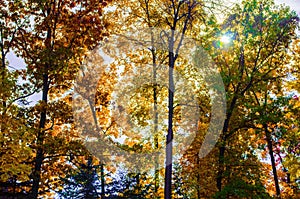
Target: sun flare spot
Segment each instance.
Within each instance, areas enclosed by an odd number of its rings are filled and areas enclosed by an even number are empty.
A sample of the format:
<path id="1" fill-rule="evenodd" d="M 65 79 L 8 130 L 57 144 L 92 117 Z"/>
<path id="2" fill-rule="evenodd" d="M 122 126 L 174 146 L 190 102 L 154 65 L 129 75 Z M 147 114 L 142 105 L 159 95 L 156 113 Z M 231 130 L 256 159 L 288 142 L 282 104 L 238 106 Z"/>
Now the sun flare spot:
<path id="1" fill-rule="evenodd" d="M 220 40 L 221 40 L 222 43 L 226 44 L 230 43 L 231 39 L 228 35 L 223 35 Z"/>

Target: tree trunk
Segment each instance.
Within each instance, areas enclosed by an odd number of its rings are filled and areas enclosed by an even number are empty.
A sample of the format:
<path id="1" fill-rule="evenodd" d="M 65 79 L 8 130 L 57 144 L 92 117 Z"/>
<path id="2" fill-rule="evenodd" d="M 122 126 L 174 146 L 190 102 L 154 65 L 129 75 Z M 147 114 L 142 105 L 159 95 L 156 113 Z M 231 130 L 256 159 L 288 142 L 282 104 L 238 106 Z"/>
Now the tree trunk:
<path id="1" fill-rule="evenodd" d="M 157 151 L 159 146 L 158 141 L 158 119 L 157 100 L 157 73 L 156 56 L 154 46 L 154 42 L 153 33 L 151 33 L 152 47 L 151 51 L 152 55 L 153 76 L 153 101 L 154 99 L 153 106 L 154 125 L 154 147 L 155 151 Z M 158 197 L 159 181 L 159 160 L 157 155 L 155 158 L 155 174 L 154 178 L 155 186 L 155 197 Z"/>
<path id="2" fill-rule="evenodd" d="M 174 31 L 172 31 L 172 35 L 169 39 L 169 80 L 168 101 L 168 132 L 166 138 L 166 151 L 165 182 L 165 187 L 164 189 L 165 199 L 171 199 L 172 197 L 172 191 L 171 187 L 172 183 L 172 155 L 173 127 L 173 112 L 174 96 L 174 92 L 175 90 L 173 73 L 174 67 L 174 62 L 175 62 L 173 49 L 174 43 Z"/>
<path id="3" fill-rule="evenodd" d="M 200 172 L 199 172 L 201 168 L 200 167 L 200 158 L 198 153 L 196 158 L 197 158 L 198 171 L 197 174 L 197 183 L 198 181 L 197 190 L 197 198 L 200 199 L 201 199 L 201 187 L 202 189 L 201 184 L 200 178 L 201 180 Z"/>
<path id="4" fill-rule="evenodd" d="M 104 170 L 104 164 L 101 164 L 101 198 L 104 199 L 105 197 L 105 185 Z"/>
<path id="5" fill-rule="evenodd" d="M 226 147 L 225 149 L 226 143 L 226 134 L 228 131 L 229 125 L 229 121 L 231 117 L 233 108 L 234 107 L 236 102 L 236 98 L 233 99 L 235 99 L 231 104 L 231 110 L 228 112 L 226 120 L 225 120 L 222 132 L 223 135 L 221 141 L 221 146 L 219 146 L 219 152 L 218 169 L 216 183 L 217 183 L 217 187 L 218 191 L 221 191 L 222 189 L 222 182 L 224 169 L 225 157 L 225 153 Z"/>
<path id="6" fill-rule="evenodd" d="M 217 176 L 217 187 L 220 192 L 222 189 L 222 183 L 224 166 L 225 146 L 224 147 L 223 143 L 221 147 L 219 147 L 219 168 Z"/>
<path id="7" fill-rule="evenodd" d="M 37 141 L 36 143 L 37 149 L 35 161 L 35 166 L 33 174 L 32 194 L 32 199 L 37 199 L 38 197 L 38 193 L 39 185 L 41 177 L 41 169 L 44 158 L 44 153 L 43 146 L 45 134 L 44 127 L 45 129 L 46 119 L 46 109 L 44 108 L 45 109 L 41 112 L 40 119 L 39 131 L 37 137 Z M 44 74 L 43 77 L 43 94 L 42 101 L 46 104 L 47 104 L 47 100 L 49 87 L 48 80 L 48 74 Z"/>
<path id="8" fill-rule="evenodd" d="M 43 107 L 43 109 L 40 115 L 40 119 L 38 133 L 36 143 L 37 150 L 36 154 L 34 170 L 32 174 L 33 181 L 32 186 L 31 194 L 32 194 L 31 198 L 33 199 L 37 199 L 38 197 L 39 184 L 41 179 L 41 168 L 43 163 L 44 157 L 44 151 L 43 147 L 45 135 L 45 129 L 47 112 L 46 107 Z M 44 67 L 43 76 L 43 81 L 42 98 L 43 106 L 46 106 L 48 102 L 49 80 L 49 73 L 48 75 L 50 65 L 51 65 L 50 60 L 47 60 L 47 62 Z M 52 32 L 50 28 L 50 26 L 47 31 L 47 36 L 45 41 L 45 45 L 47 49 L 51 49 L 51 38 Z M 47 10 L 49 16 L 50 12 L 50 9 Z"/>
<path id="9" fill-rule="evenodd" d="M 0 77 L 1 85 L 2 89 L 5 89 L 6 70 L 5 56 L 6 56 L 5 54 L 3 41 L 2 40 L 0 44 L 1 52 L 1 60 Z M 3 99 L 1 99 L 3 108 L 5 109 L 6 107 L 6 103 L 5 90 L 4 92 Z M 0 128 L 1 132 L 4 132 L 4 125 L 1 124 Z M 4 110 L 1 115 L 1 121 L 3 121 L 4 113 L 3 114 Z M 0 28 L 0 32 L 1 36 L 3 34 L 3 30 L 1 29 Z"/>
<path id="10" fill-rule="evenodd" d="M 217 186 L 218 190 L 221 191 L 222 189 L 222 183 L 224 168 L 225 158 L 226 142 L 230 135 L 228 131 L 229 129 L 229 123 L 233 113 L 233 111 L 237 103 L 239 94 L 241 96 L 249 89 L 252 84 L 248 84 L 248 86 L 240 92 L 241 84 L 242 81 L 245 68 L 244 49 L 243 44 L 240 48 L 239 65 L 239 77 L 240 81 L 237 85 L 233 95 L 234 95 L 229 107 L 223 127 L 222 132 L 221 146 L 219 148 L 219 160 L 218 164 L 219 164 L 217 179 L 216 178 Z"/>
<path id="11" fill-rule="evenodd" d="M 266 135 L 267 144 L 269 152 L 270 158 L 271 158 L 272 170 L 274 178 L 275 186 L 276 190 L 276 194 L 280 199 L 280 190 L 278 178 L 277 173 L 276 165 L 274 155 L 273 149 L 273 145 L 272 141 L 271 134 L 268 129 L 267 124 L 264 124 L 264 127 Z"/>

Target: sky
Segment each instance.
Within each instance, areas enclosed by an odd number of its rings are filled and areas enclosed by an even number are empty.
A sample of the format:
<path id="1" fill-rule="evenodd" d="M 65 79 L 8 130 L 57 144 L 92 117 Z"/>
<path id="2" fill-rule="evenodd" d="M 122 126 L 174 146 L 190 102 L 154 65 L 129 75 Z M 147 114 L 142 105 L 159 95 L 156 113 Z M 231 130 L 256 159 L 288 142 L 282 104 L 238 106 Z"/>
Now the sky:
<path id="1" fill-rule="evenodd" d="M 280 4 L 284 4 L 291 7 L 291 8 L 297 12 L 300 17 L 300 0 L 275 0 L 275 3 Z"/>

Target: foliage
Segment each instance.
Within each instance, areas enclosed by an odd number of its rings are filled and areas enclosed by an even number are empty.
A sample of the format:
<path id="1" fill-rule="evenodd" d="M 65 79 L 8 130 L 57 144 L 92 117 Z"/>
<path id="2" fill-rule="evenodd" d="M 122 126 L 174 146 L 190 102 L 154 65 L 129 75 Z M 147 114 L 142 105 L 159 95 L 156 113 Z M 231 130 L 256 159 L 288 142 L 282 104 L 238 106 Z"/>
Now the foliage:
<path id="1" fill-rule="evenodd" d="M 232 197 L 235 198 L 244 198 L 263 199 L 267 199 L 271 198 L 268 193 L 267 194 L 265 188 L 259 181 L 258 184 L 249 184 L 244 181 L 241 179 L 234 179 L 231 183 L 227 184 L 226 185 L 222 190 L 221 192 L 215 193 L 217 194 L 213 197 L 220 199 Z"/>
<path id="2" fill-rule="evenodd" d="M 99 189 L 100 191 L 101 186 L 99 177 L 98 172 L 99 174 L 101 168 L 99 167 L 102 165 L 94 165 L 93 162 L 92 157 L 89 157 L 86 164 L 80 164 L 78 169 L 77 167 L 75 171 L 76 172 L 71 173 L 67 175 L 62 180 L 64 188 L 59 193 L 60 197 L 63 198 L 67 198 L 90 199 L 99 198 L 100 196 Z"/>
<path id="3" fill-rule="evenodd" d="M 151 185 L 148 178 L 146 173 L 134 173 L 122 172 L 122 171 L 117 173 L 117 175 L 109 185 L 109 191 L 111 194 L 108 198 L 114 199 L 131 198 L 136 199 L 140 199 L 149 198 L 150 193 Z"/>
<path id="4" fill-rule="evenodd" d="M 225 20 L 217 22 L 212 2 L 191 0 L 187 1 L 127 0 L 122 1 L 76 0 L 5 0 L 0 2 L 0 146 L 0 198 L 54 198 L 55 193 L 65 198 L 260 198 L 298 198 L 300 189 L 299 120 L 300 40 L 295 31 L 299 26 L 299 16 L 287 7 L 277 5 L 271 0 L 256 0 L 244 1 L 223 14 Z M 208 84 L 215 81 L 216 76 L 199 74 L 193 64 L 210 71 L 212 64 L 216 65 L 223 80 L 227 105 L 226 117 L 219 141 L 206 157 L 200 158 L 199 152 L 211 123 L 213 102 Z M 129 38 L 134 42 L 143 41 L 143 48 L 130 48 L 126 45 L 115 46 L 110 45 L 116 37 L 111 35 L 126 36 L 127 31 L 133 33 Z M 87 100 L 87 104 L 76 104 L 79 108 L 74 118 L 73 111 L 78 98 L 70 96 L 74 90 L 81 90 Z M 129 154 L 117 156 L 111 148 L 99 147 L 99 140 L 107 142 Z M 10 53 L 17 54 L 26 66 L 19 66 L 7 60 Z M 194 57 L 181 52 L 190 52 L 195 43 L 204 47 L 205 52 L 197 48 Z M 99 65 L 104 63 L 103 53 L 110 56 L 113 61 L 99 69 Z M 147 155 L 166 149 L 166 157 Z M 188 147 L 181 147 L 193 132 L 194 138 Z M 90 131 L 98 140 L 91 142 L 86 138 Z M 193 38 L 193 44 L 183 42 L 186 38 Z M 142 154 L 132 159 L 128 158 L 132 153 Z M 74 121 L 79 118 L 83 122 L 77 127 Z M 34 103 L 30 103 L 30 97 L 39 98 Z M 227 42 L 221 41 L 224 35 L 230 38 Z M 206 52 L 210 54 L 212 62 L 204 56 Z M 222 114 L 220 109 L 213 114 Z M 74 83 L 77 76 L 77 88 Z M 165 163 L 165 168 L 159 168 Z M 166 144 L 172 143 L 175 147 Z"/>

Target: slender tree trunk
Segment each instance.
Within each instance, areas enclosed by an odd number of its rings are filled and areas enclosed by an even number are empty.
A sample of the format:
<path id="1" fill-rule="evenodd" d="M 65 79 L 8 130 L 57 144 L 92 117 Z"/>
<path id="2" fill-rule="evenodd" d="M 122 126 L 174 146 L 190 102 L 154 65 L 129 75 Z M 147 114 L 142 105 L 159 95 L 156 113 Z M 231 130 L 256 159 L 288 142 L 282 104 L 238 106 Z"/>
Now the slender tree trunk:
<path id="1" fill-rule="evenodd" d="M 151 30 L 151 48 L 152 60 L 153 72 L 152 70 L 153 76 L 153 97 L 154 101 L 153 104 L 154 128 L 154 149 L 157 150 L 159 146 L 158 141 L 158 121 L 157 102 L 157 71 L 156 56 L 156 52 L 154 44 L 154 37 L 152 29 Z M 155 196 L 156 198 L 160 196 L 158 196 L 159 182 L 159 159 L 157 155 L 155 158 L 155 174 L 154 178 L 155 190 Z M 149 28 L 152 28 L 150 12 L 149 11 L 149 1 L 147 0 L 145 0 L 145 9 L 147 17 L 148 25 Z"/>
<path id="2" fill-rule="evenodd" d="M 216 183 L 217 183 L 217 187 L 218 191 L 221 191 L 222 189 L 222 182 L 224 169 L 225 159 L 225 149 L 226 143 L 225 145 L 226 140 L 226 136 L 225 135 L 228 131 L 229 126 L 229 122 L 232 112 L 230 111 L 227 116 L 226 120 L 225 120 L 222 132 L 223 135 L 221 141 L 219 148 L 219 152 L 218 169 Z M 233 107 L 233 102 L 232 105 Z"/>
<path id="3" fill-rule="evenodd" d="M 220 144 L 219 148 L 219 152 L 218 169 L 216 181 L 218 191 L 222 191 L 222 184 L 224 169 L 225 160 L 226 142 L 230 134 L 228 134 L 229 128 L 229 123 L 232 116 L 233 111 L 236 105 L 238 98 L 238 92 L 240 85 L 238 85 L 233 98 L 230 104 L 230 106 L 227 113 L 226 118 L 224 122 Z"/>
<path id="4" fill-rule="evenodd" d="M 105 197 L 105 186 L 104 171 L 104 164 L 101 164 L 101 198 L 104 199 Z"/>
<path id="5" fill-rule="evenodd" d="M 224 168 L 225 151 L 225 146 L 223 143 L 221 147 L 219 147 L 219 169 L 217 175 L 217 185 L 218 191 L 221 191 L 222 189 L 222 183 Z"/>
<path id="6" fill-rule="evenodd" d="M 265 132 L 266 137 L 267 145 L 269 152 L 269 154 L 271 159 L 272 171 L 273 173 L 275 186 L 276 192 L 277 197 L 280 198 L 280 190 L 278 178 L 277 173 L 276 165 L 274 156 L 273 145 L 271 134 L 272 133 L 268 130 L 268 126 L 267 123 L 263 123 L 263 127 Z M 264 110 L 261 114 L 261 115 L 265 115 L 267 114 L 266 109 L 267 111 L 268 93 L 269 92 L 265 91 L 264 102 L 263 106 Z"/>
<path id="7" fill-rule="evenodd" d="M 3 43 L 3 41 L 0 41 L 1 55 L 1 63 L 0 74 L 1 88 L 4 89 L 5 89 L 5 83 L 4 82 L 6 78 L 6 74 L 5 55 Z M 1 121 L 2 121 L 4 121 L 4 113 L 6 105 L 6 103 L 5 90 L 3 90 L 2 93 L 0 93 L 2 96 L 2 100 L 1 98 L 3 109 L 3 111 L 1 113 Z M 1 122 L 0 125 L 0 132 L 3 133 L 4 131 L 4 126 Z M 0 33 L 2 36 L 2 29 L 0 29 Z M 0 144 L 3 146 L 3 143 Z"/>
<path id="8" fill-rule="evenodd" d="M 153 33 L 151 32 L 152 47 L 151 51 L 152 55 L 152 60 L 153 72 L 152 70 L 153 76 L 153 101 L 154 99 L 153 106 L 154 125 L 154 147 L 155 151 L 158 150 L 159 146 L 158 141 L 158 119 L 157 100 L 157 71 L 156 56 L 154 46 L 154 42 Z M 159 158 L 157 155 L 155 158 L 155 174 L 154 178 L 155 188 L 155 197 L 158 197 L 159 181 Z"/>
<path id="9" fill-rule="evenodd" d="M 158 150 L 159 146 L 158 141 L 158 120 L 157 103 L 157 91 L 156 74 L 156 66 L 155 64 L 153 65 L 154 85 L 153 92 L 154 102 L 153 106 L 154 112 L 154 148 L 156 150 Z M 155 193 L 158 193 L 159 185 L 159 160 L 157 155 L 155 158 Z"/>
<path id="10" fill-rule="evenodd" d="M 141 174 L 139 172 L 136 176 L 136 181 L 137 191 L 137 195 L 141 195 L 141 190 L 140 177 Z"/>
<path id="11" fill-rule="evenodd" d="M 276 166 L 274 155 L 273 149 L 273 145 L 271 136 L 271 132 L 268 129 L 267 124 L 264 124 L 264 127 L 266 135 L 267 144 L 269 152 L 270 158 L 271 158 L 272 170 L 274 178 L 275 186 L 276 190 L 276 194 L 280 199 L 280 190 L 278 178 Z"/>
<path id="12" fill-rule="evenodd" d="M 200 172 L 199 172 L 201 168 L 200 167 L 200 158 L 198 154 L 196 158 L 197 158 L 198 169 L 197 176 L 197 183 L 198 181 L 197 190 L 197 198 L 200 199 L 201 199 L 201 187 L 200 182 L 201 184 L 200 178 L 201 180 Z"/>
<path id="13" fill-rule="evenodd" d="M 6 78 L 6 69 L 5 56 L 7 55 L 5 55 L 3 39 L 2 37 L 0 42 L 1 54 L 1 60 L 0 77 L 1 85 L 2 89 L 5 89 L 5 84 L 4 82 Z M 4 109 L 6 106 L 6 102 L 5 91 L 3 91 L 3 95 L 4 95 L 2 99 L 1 99 L 2 101 L 2 105 Z M 0 30 L 0 33 L 2 36 L 3 32 L 2 27 Z M 1 128 L 1 132 L 4 132 L 2 131 L 4 127 L 1 123 Z M 5 117 L 4 116 L 3 111 L 1 115 L 1 117 Z M 3 119 L 1 118 L 2 120 L 0 121 L 3 121 Z"/>
<path id="14" fill-rule="evenodd" d="M 39 184 L 41 179 L 41 170 L 44 158 L 44 151 L 43 147 L 45 135 L 45 129 L 47 113 L 46 107 L 43 107 L 43 109 L 40 115 L 40 120 L 37 138 L 36 142 L 37 150 L 36 154 L 34 170 L 32 176 L 33 180 L 32 184 L 31 197 L 33 199 L 37 199 L 38 197 Z M 43 105 L 46 106 L 48 102 L 49 80 L 49 73 L 48 75 L 50 65 L 51 65 L 50 60 L 47 60 L 47 62 L 44 67 L 43 76 L 43 80 L 42 99 Z M 51 36 L 52 32 L 50 26 L 47 31 L 47 36 L 45 41 L 45 45 L 47 49 L 51 49 Z M 47 10 L 48 16 L 50 13 L 50 9 Z"/>
<path id="15" fill-rule="evenodd" d="M 216 179 L 218 191 L 222 191 L 222 182 L 224 170 L 225 158 L 226 142 L 228 138 L 229 136 L 230 138 L 229 129 L 229 123 L 233 113 L 233 111 L 237 103 L 239 95 L 243 95 L 250 87 L 247 87 L 247 89 L 245 89 L 240 92 L 241 84 L 242 81 L 245 68 L 244 49 L 244 48 L 243 44 L 240 48 L 239 65 L 239 77 L 240 81 L 237 85 L 235 90 L 234 91 L 234 95 L 232 101 L 230 102 L 230 106 L 227 113 L 224 123 L 222 131 L 222 137 L 221 142 L 219 148 L 219 159 L 218 166 L 219 166 L 218 170 L 217 179 Z M 249 84 L 249 86 L 253 85 Z"/>
<path id="16" fill-rule="evenodd" d="M 5 56 L 3 38 L 1 37 L 0 45 L 1 51 L 1 61 L 0 76 L 1 88 L 4 89 L 0 92 L 1 96 L 2 109 L 1 113 L 0 122 L 0 132 L 3 136 L 5 133 L 5 118 L 6 100 L 5 85 L 6 75 L 6 71 Z M 8 186 L 5 186 L 1 187 L 2 192 L 4 193 L 8 192 Z M 1 141 L 1 147 L 3 148 L 5 147 L 4 142 L 5 141 Z M 4 35 L 3 34 L 3 30 L 1 27 L 0 32 L 0 36 Z"/>
<path id="17" fill-rule="evenodd" d="M 45 129 L 46 119 L 46 109 L 44 109 L 41 113 L 40 118 L 39 131 L 37 137 L 37 144 L 36 142 L 37 149 L 35 161 L 35 165 L 33 175 L 32 194 L 32 199 L 37 199 L 38 197 L 38 193 L 39 185 L 41 178 L 41 169 L 44 158 L 44 151 L 43 146 L 45 134 L 44 127 Z M 49 88 L 48 79 L 48 74 L 44 74 L 43 77 L 43 94 L 42 101 L 46 104 L 47 104 L 48 92 Z"/>
<path id="18" fill-rule="evenodd" d="M 172 35 L 169 39 L 169 80 L 168 101 L 168 132 L 166 138 L 166 160 L 165 165 L 166 163 L 165 170 L 165 181 L 164 194 L 165 199 L 171 199 L 172 197 L 172 191 L 171 187 L 172 183 L 172 158 L 173 130 L 173 119 L 174 91 L 175 93 L 174 77 L 173 72 L 174 74 L 174 65 L 175 59 L 173 50 L 174 44 L 174 31 L 172 31 Z"/>
<path id="19" fill-rule="evenodd" d="M 151 30 L 151 49 L 152 59 L 152 63 L 153 71 L 152 69 L 153 77 L 153 100 L 154 98 L 153 106 L 154 126 L 154 147 L 155 151 L 157 150 L 159 146 L 158 141 L 158 120 L 157 101 L 157 69 L 156 56 L 156 52 L 154 44 L 154 35 L 152 29 Z M 157 155 L 155 158 L 155 174 L 154 178 L 155 192 L 155 198 L 158 198 L 159 180 L 159 158 Z M 148 25 L 149 28 L 152 28 L 150 12 L 149 11 L 149 1 L 145 0 L 145 5 L 146 9 L 145 9 L 147 17 Z"/>

